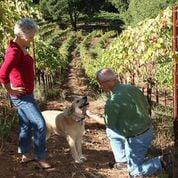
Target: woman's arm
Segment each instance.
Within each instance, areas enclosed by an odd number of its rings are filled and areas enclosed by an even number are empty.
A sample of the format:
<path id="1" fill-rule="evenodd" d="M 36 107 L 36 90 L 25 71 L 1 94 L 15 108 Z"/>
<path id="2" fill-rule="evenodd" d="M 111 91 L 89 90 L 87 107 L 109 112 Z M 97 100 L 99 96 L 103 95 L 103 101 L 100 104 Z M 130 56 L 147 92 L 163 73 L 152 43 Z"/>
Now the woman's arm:
<path id="1" fill-rule="evenodd" d="M 20 59 L 20 55 L 18 49 L 14 48 L 13 50 L 13 48 L 11 49 L 6 53 L 4 61 L 2 65 L 1 64 L 0 73 L 0 82 L 2 85 L 7 91 L 10 95 L 16 95 L 23 94 L 24 92 L 24 88 L 22 87 L 15 87 L 11 86 L 10 82 L 10 78 L 9 76 L 11 71 L 15 66 L 16 68 L 17 63 L 19 63 Z"/>

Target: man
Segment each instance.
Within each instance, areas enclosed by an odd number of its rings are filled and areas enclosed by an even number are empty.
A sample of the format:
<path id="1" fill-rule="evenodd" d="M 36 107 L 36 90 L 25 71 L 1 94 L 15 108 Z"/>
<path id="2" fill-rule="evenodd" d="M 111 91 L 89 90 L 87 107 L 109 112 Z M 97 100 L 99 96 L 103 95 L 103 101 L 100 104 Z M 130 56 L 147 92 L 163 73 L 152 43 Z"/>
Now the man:
<path id="1" fill-rule="evenodd" d="M 149 113 L 149 105 L 146 98 L 140 90 L 136 87 L 132 85 L 120 84 L 116 73 L 112 69 L 108 68 L 100 69 L 96 74 L 96 78 L 101 88 L 104 92 L 108 93 L 108 99 L 105 106 L 105 115 L 104 119 L 106 126 L 106 133 L 110 141 L 115 160 L 115 164 L 114 167 L 120 169 L 127 166 L 129 173 L 131 178 L 140 177 L 151 175 L 156 172 L 164 169 L 169 170 L 170 177 L 172 177 L 173 168 L 172 155 L 168 154 L 151 159 L 145 162 L 144 158 L 150 146 L 153 139 L 153 130 Z M 99 117 L 87 111 L 87 115 L 92 118 L 100 122 L 102 122 Z"/>

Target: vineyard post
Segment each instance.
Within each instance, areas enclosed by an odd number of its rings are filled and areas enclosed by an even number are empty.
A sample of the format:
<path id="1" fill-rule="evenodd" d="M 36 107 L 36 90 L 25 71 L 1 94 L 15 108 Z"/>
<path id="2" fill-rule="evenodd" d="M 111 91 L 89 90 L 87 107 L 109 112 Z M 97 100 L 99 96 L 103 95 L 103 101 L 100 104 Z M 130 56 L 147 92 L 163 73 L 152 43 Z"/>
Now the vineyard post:
<path id="1" fill-rule="evenodd" d="M 173 93 L 173 101 L 174 105 L 173 110 L 173 123 L 174 127 L 175 143 L 175 147 L 178 147 L 178 55 L 176 55 L 176 52 L 178 52 L 178 6 L 174 6 L 173 9 L 173 38 L 172 43 L 173 43 L 172 47 L 174 55 L 174 69 L 173 76 L 174 80 Z"/>

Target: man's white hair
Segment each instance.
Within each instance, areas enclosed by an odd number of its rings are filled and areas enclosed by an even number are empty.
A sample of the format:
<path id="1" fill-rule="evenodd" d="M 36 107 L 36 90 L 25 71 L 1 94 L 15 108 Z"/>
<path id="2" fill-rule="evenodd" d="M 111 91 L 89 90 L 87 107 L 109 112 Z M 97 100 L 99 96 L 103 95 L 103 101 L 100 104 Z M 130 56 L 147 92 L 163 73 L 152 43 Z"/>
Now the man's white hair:
<path id="1" fill-rule="evenodd" d="M 14 28 L 14 34 L 17 36 L 27 36 L 31 34 L 36 32 L 38 29 L 37 25 L 36 24 L 32 19 L 27 18 L 23 18 L 19 20 L 18 20 L 15 25 Z"/>
<path id="2" fill-rule="evenodd" d="M 97 79 L 101 81 L 106 81 L 118 79 L 118 75 L 110 68 L 105 68 L 100 70 L 96 73 L 96 75 Z"/>

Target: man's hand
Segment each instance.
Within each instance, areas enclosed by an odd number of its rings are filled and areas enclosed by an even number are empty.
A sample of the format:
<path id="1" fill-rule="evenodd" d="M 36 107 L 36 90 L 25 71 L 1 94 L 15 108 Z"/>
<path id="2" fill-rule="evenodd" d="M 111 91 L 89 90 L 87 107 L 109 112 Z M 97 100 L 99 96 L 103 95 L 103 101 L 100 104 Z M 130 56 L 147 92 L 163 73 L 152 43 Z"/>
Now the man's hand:
<path id="1" fill-rule="evenodd" d="M 86 115 L 97 122 L 101 124 L 105 124 L 104 119 L 104 118 L 92 113 L 88 110 L 86 110 Z"/>
<path id="2" fill-rule="evenodd" d="M 91 114 L 92 113 L 88 110 L 86 110 L 86 114 L 89 118 Z"/>

